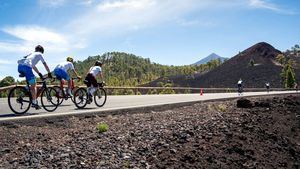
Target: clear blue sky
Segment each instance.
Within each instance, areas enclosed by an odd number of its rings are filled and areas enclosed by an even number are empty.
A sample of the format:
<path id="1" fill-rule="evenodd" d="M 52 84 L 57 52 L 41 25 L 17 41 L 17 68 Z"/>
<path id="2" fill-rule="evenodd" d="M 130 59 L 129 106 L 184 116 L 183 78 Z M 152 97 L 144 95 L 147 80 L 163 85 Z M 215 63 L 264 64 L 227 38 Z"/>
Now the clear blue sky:
<path id="1" fill-rule="evenodd" d="M 225 57 L 230 57 L 256 43 L 264 41 L 269 43 L 279 50 L 285 50 L 296 44 L 300 44 L 300 0 L 294 0 L 0 0 L 0 79 L 8 75 L 17 77 L 17 60 L 32 51 L 37 44 L 42 44 L 45 49 L 45 59 L 52 69 L 69 55 L 74 56 L 75 60 L 83 60 L 89 56 L 112 51 L 118 51 L 132 53 L 146 58 L 150 58 L 153 62 L 170 65 L 182 65 L 191 64 L 197 61 L 213 52 Z M 46 72 L 42 66 L 42 72 Z"/>

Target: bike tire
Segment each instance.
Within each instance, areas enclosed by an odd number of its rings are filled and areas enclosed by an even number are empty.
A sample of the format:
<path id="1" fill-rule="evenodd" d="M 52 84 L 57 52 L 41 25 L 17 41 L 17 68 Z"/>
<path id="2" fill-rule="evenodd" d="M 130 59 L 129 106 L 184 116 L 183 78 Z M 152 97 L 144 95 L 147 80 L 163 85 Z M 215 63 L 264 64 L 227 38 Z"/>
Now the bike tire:
<path id="1" fill-rule="evenodd" d="M 25 87 L 17 86 L 13 88 L 12 88 L 9 93 L 8 98 L 8 103 L 10 108 L 15 114 L 19 115 L 23 114 L 27 112 L 31 106 L 32 102 L 32 98 L 29 89 L 28 91 Z M 14 102 L 13 104 L 14 99 L 16 99 L 16 103 L 20 104 L 22 111 L 18 111 L 17 108 L 18 107 L 13 106 Z M 22 106 L 23 102 L 26 103 L 27 101 L 28 105 L 23 109 Z M 28 99 L 22 100 L 26 97 L 28 97 Z M 17 97 L 14 96 L 16 95 Z M 19 89 L 19 93 L 18 91 Z M 19 103 L 20 102 L 22 103 Z"/>
<path id="2" fill-rule="evenodd" d="M 58 96 L 58 94 L 55 89 L 56 88 L 50 87 L 45 88 L 42 92 L 41 99 L 41 104 L 44 109 L 49 112 L 52 112 L 56 110 L 59 104 L 60 100 Z M 48 104 L 46 104 L 46 101 L 48 101 Z"/>
<path id="3" fill-rule="evenodd" d="M 64 97 L 59 95 L 59 94 L 61 90 L 62 89 L 58 86 L 53 86 L 53 87 L 56 91 L 59 98 L 60 98 L 59 101 L 59 105 L 61 105 L 64 100 Z"/>
<path id="4" fill-rule="evenodd" d="M 94 101 L 97 106 L 100 107 L 104 106 L 104 103 L 105 105 L 107 99 L 107 95 L 105 89 L 101 88 L 99 88 L 95 91 L 94 96 Z"/>
<path id="5" fill-rule="evenodd" d="M 87 105 L 88 94 L 86 89 L 84 88 L 79 88 L 75 91 L 74 96 L 74 103 L 77 108 L 82 109 Z"/>
<path id="6" fill-rule="evenodd" d="M 76 87 L 75 86 L 72 90 L 73 97 L 71 97 L 71 101 L 75 104 L 75 98 L 74 100 L 75 96 L 75 92 L 76 92 L 78 88 Z"/>

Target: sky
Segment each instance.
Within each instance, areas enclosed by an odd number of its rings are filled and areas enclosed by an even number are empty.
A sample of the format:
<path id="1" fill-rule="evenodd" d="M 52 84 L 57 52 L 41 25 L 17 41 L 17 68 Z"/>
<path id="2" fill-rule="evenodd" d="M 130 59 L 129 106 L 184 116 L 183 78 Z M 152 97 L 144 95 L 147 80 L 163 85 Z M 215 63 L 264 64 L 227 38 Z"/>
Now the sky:
<path id="1" fill-rule="evenodd" d="M 154 62 L 167 65 L 188 65 L 196 62 L 214 52 L 222 57 L 231 57 L 251 46 L 259 42 L 266 42 L 283 51 L 290 48 L 296 44 L 300 44 L 300 0 L 295 0 L 0 0 L 0 79 L 6 76 L 18 77 L 17 60 L 34 51 L 36 45 L 41 44 L 45 49 L 44 57 L 52 71 L 58 63 L 65 61 L 67 56 L 73 56 L 75 60 L 83 60 L 88 57 L 114 51 L 130 53 L 147 58 Z M 38 68 L 45 74 L 46 70 L 39 64 Z"/>

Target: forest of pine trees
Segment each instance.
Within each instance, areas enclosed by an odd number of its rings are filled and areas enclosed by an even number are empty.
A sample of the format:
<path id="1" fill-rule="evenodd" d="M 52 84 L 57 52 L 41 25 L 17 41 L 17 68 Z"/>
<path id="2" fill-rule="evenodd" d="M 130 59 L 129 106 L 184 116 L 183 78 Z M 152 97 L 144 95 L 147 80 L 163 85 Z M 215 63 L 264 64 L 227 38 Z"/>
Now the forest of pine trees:
<path id="1" fill-rule="evenodd" d="M 213 60 L 206 64 L 200 65 L 171 66 L 163 65 L 151 62 L 149 58 L 144 58 L 131 54 L 116 52 L 110 52 L 102 55 L 92 56 L 83 61 L 78 61 L 74 63 L 75 68 L 77 69 L 78 73 L 84 76 L 87 72 L 90 67 L 93 66 L 96 60 L 100 60 L 103 64 L 103 70 L 105 81 L 108 86 L 136 86 L 150 82 L 161 77 L 166 77 L 176 75 L 191 75 L 197 73 L 206 72 L 213 69 L 221 64 L 221 60 Z"/>

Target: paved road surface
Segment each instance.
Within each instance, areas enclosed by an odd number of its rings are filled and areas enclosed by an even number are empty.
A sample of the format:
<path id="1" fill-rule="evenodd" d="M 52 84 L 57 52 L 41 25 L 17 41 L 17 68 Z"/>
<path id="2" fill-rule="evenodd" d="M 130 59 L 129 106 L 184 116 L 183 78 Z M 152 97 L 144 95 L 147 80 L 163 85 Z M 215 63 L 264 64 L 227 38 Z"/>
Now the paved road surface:
<path id="1" fill-rule="evenodd" d="M 1 121 L 13 118 L 17 119 L 22 118 L 46 116 L 52 116 L 68 114 L 76 114 L 80 113 L 100 111 L 113 110 L 127 108 L 143 107 L 148 106 L 169 104 L 174 103 L 178 103 L 196 101 L 208 100 L 238 97 L 237 93 L 213 93 L 205 94 L 204 92 L 204 96 L 200 96 L 200 94 L 185 94 L 163 95 L 143 95 L 121 96 L 108 96 L 107 101 L 104 107 L 98 108 L 94 103 L 87 105 L 86 109 L 77 109 L 73 103 L 69 99 L 68 101 L 64 101 L 62 105 L 54 112 L 49 113 L 42 109 L 40 110 L 36 110 L 32 108 L 27 112 L 25 116 L 15 116 L 8 106 L 7 99 L 0 99 L 0 121 Z M 275 92 L 276 91 L 268 93 L 266 92 L 254 92 L 244 93 L 243 96 L 251 96 L 268 95 L 279 94 L 296 93 L 293 91 L 285 91 L 279 92 L 281 91 Z"/>

